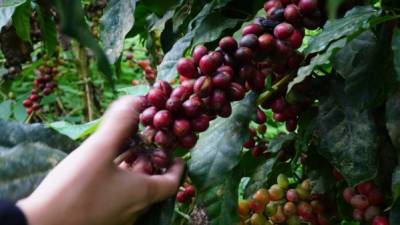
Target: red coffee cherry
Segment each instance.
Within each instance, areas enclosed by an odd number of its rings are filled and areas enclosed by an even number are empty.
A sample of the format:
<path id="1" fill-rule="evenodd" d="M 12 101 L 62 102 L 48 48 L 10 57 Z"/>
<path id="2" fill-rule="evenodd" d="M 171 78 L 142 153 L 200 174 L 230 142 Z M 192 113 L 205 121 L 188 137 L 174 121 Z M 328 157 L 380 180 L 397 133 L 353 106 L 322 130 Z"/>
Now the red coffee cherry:
<path id="1" fill-rule="evenodd" d="M 248 34 L 248 35 L 242 37 L 240 41 L 240 46 L 243 47 L 247 47 L 251 49 L 256 50 L 259 46 L 258 37 L 256 35 L 252 34 Z"/>
<path id="2" fill-rule="evenodd" d="M 364 211 L 360 209 L 354 209 L 352 215 L 353 219 L 358 221 L 362 221 L 364 217 Z"/>
<path id="3" fill-rule="evenodd" d="M 295 119 L 291 119 L 287 120 L 285 125 L 288 132 L 294 132 L 297 128 L 297 120 Z"/>
<path id="4" fill-rule="evenodd" d="M 154 138 L 154 142 L 160 146 L 164 148 L 166 148 L 170 147 L 173 142 L 174 141 L 172 136 L 166 131 L 162 130 L 158 130 L 155 135 Z"/>
<path id="5" fill-rule="evenodd" d="M 212 82 L 213 86 L 217 88 L 224 89 L 229 87 L 231 82 L 231 75 L 225 72 L 221 72 L 217 74 L 212 78 Z"/>
<path id="6" fill-rule="evenodd" d="M 271 1 L 266 1 L 264 5 L 264 9 L 267 13 L 271 8 L 276 7 L 280 8 L 284 6 L 282 5 L 281 1 L 277 0 L 269 0 Z"/>
<path id="7" fill-rule="evenodd" d="M 208 129 L 210 120 L 208 116 L 204 114 L 203 114 L 198 117 L 192 120 L 191 122 L 191 126 L 193 130 L 193 131 L 198 132 L 202 132 Z"/>
<path id="8" fill-rule="evenodd" d="M 245 36 L 249 34 L 253 34 L 258 36 L 264 33 L 264 30 L 262 26 L 258 24 L 254 23 L 250 24 L 244 27 L 242 31 L 242 36 Z"/>
<path id="9" fill-rule="evenodd" d="M 368 222 L 370 222 L 376 217 L 380 215 L 380 209 L 378 207 L 374 206 L 370 206 L 365 210 L 364 215 L 364 220 Z"/>
<path id="10" fill-rule="evenodd" d="M 218 67 L 218 63 L 210 54 L 206 54 L 208 55 L 204 55 L 200 60 L 199 65 L 200 70 L 203 75 L 210 75 L 214 73 Z"/>
<path id="11" fill-rule="evenodd" d="M 190 198 L 195 196 L 195 187 L 192 185 L 187 185 L 186 187 L 185 185 L 185 189 L 184 191 L 186 195 L 186 196 L 190 197 Z"/>
<path id="12" fill-rule="evenodd" d="M 182 104 L 183 108 L 184 114 L 188 117 L 192 118 L 197 116 L 201 114 L 203 112 L 204 108 L 204 104 L 199 96 L 193 96 L 191 97 Z"/>
<path id="13" fill-rule="evenodd" d="M 273 36 L 269 34 L 262 34 L 258 39 L 259 44 L 259 48 L 264 52 L 270 52 L 274 50 L 275 48 L 275 40 Z"/>
<path id="14" fill-rule="evenodd" d="M 184 136 L 179 139 L 180 145 L 184 148 L 189 149 L 193 148 L 196 144 L 198 138 L 197 137 L 194 133 L 190 133 Z"/>
<path id="15" fill-rule="evenodd" d="M 172 91 L 172 87 L 171 86 L 168 82 L 160 80 L 155 83 L 154 82 L 153 88 L 159 89 L 163 92 L 166 97 L 169 97 Z"/>
<path id="16" fill-rule="evenodd" d="M 234 53 L 238 47 L 238 45 L 236 41 L 233 37 L 229 36 L 222 38 L 219 43 L 219 46 L 224 52 L 229 53 Z"/>
<path id="17" fill-rule="evenodd" d="M 150 107 L 146 109 L 140 114 L 139 119 L 142 125 L 143 124 L 145 126 L 152 125 L 153 123 L 153 119 L 155 115 L 157 112 L 157 108 L 153 106 Z"/>
<path id="18" fill-rule="evenodd" d="M 165 106 L 167 110 L 173 113 L 179 113 L 181 111 L 182 107 L 182 102 L 179 98 L 175 97 L 170 97 L 167 101 Z"/>
<path id="19" fill-rule="evenodd" d="M 153 126 L 158 129 L 166 128 L 170 126 L 172 122 L 172 117 L 171 113 L 167 110 L 160 110 L 162 111 L 158 111 L 154 116 L 153 121 Z"/>
<path id="20" fill-rule="evenodd" d="M 297 202 L 299 199 L 298 195 L 295 189 L 289 189 L 286 193 L 286 199 L 291 202 Z"/>
<path id="21" fill-rule="evenodd" d="M 171 94 L 171 98 L 176 97 L 174 98 L 178 98 L 181 101 L 183 101 L 187 99 L 192 93 L 192 91 L 188 88 L 184 86 L 181 85 L 174 89 Z"/>
<path id="22" fill-rule="evenodd" d="M 296 23 L 301 22 L 301 16 L 300 12 L 298 8 L 295 4 L 291 4 L 287 6 L 286 7 L 284 13 L 284 14 L 286 21 L 293 23 Z"/>
<path id="23" fill-rule="evenodd" d="M 283 40 L 287 39 L 291 36 L 294 31 L 294 27 L 291 24 L 287 23 L 284 22 L 276 26 L 274 30 L 274 36 L 278 38 L 279 39 Z"/>
<path id="24" fill-rule="evenodd" d="M 218 112 L 227 102 L 227 98 L 224 92 L 220 90 L 217 89 L 216 91 L 215 89 L 211 97 L 210 107 L 214 110 Z"/>
<path id="25" fill-rule="evenodd" d="M 369 203 L 373 205 L 380 205 L 384 203 L 384 198 L 383 194 L 377 189 L 375 188 L 371 190 L 367 195 Z"/>
<path id="26" fill-rule="evenodd" d="M 357 195 L 355 195 L 351 198 L 350 203 L 353 207 L 354 208 L 356 208 L 362 210 L 366 209 L 369 205 L 369 203 L 368 199 L 365 195 L 359 194 Z"/>
<path id="27" fill-rule="evenodd" d="M 232 67 L 224 65 L 224 66 L 219 67 L 217 70 L 217 72 L 221 73 L 222 72 L 228 73 L 231 77 L 233 77 L 235 73 L 233 69 L 232 68 Z"/>
<path id="28" fill-rule="evenodd" d="M 198 65 L 200 61 L 201 58 L 208 53 L 208 52 L 207 48 L 203 45 L 199 45 L 195 47 L 192 53 L 193 60 L 196 65 Z"/>
<path id="29" fill-rule="evenodd" d="M 206 76 L 200 76 L 195 82 L 193 87 L 194 93 L 203 98 L 208 96 L 212 93 L 213 87 L 213 83 L 210 77 Z"/>
<path id="30" fill-rule="evenodd" d="M 249 80 L 253 78 L 255 73 L 256 73 L 256 71 L 254 67 L 251 65 L 248 64 L 244 65 L 244 66 L 240 68 L 239 72 L 239 76 L 244 79 Z"/>
<path id="31" fill-rule="evenodd" d="M 343 193 L 343 197 L 345 201 L 346 202 L 350 204 L 352 198 L 355 194 L 354 189 L 352 187 L 348 187 L 344 189 Z"/>
<path id="32" fill-rule="evenodd" d="M 309 15 L 313 13 L 318 7 L 318 1 L 316 0 L 300 0 L 298 6 L 301 13 L 305 15 Z"/>
<path id="33" fill-rule="evenodd" d="M 159 149 L 157 149 L 151 154 L 151 158 L 150 159 L 153 164 L 154 165 L 158 168 L 167 168 L 169 164 L 169 158 L 167 154 L 163 150 Z"/>
<path id="34" fill-rule="evenodd" d="M 27 99 L 23 101 L 24 108 L 25 106 L 26 108 L 31 107 L 33 103 L 30 99 Z"/>
<path id="35" fill-rule="evenodd" d="M 190 78 L 194 78 L 198 75 L 197 74 L 196 68 L 192 59 L 185 58 L 181 58 L 177 63 L 177 65 L 176 67 L 179 74 L 185 77 Z"/>
<path id="36" fill-rule="evenodd" d="M 160 109 L 163 109 L 167 100 L 167 98 L 163 92 L 159 89 L 152 89 L 148 92 L 147 97 L 147 101 L 152 105 Z"/>
<path id="37" fill-rule="evenodd" d="M 228 90 L 228 97 L 230 101 L 237 101 L 242 100 L 245 96 L 246 92 L 243 86 L 238 83 L 233 82 L 229 84 L 231 85 L 230 86 Z"/>
<path id="38" fill-rule="evenodd" d="M 244 148 L 246 148 L 250 149 L 254 147 L 255 147 L 255 142 L 253 138 L 250 138 L 250 139 L 246 141 L 243 145 Z"/>
<path id="39" fill-rule="evenodd" d="M 173 133 L 178 137 L 182 137 L 190 133 L 191 132 L 191 128 L 190 123 L 188 120 L 184 119 L 178 119 L 174 121 L 173 128 Z"/>
<path id="40" fill-rule="evenodd" d="M 235 58 L 239 61 L 243 63 L 248 63 L 252 61 L 253 59 L 253 52 L 250 48 L 246 47 L 240 47 L 235 53 Z"/>
<path id="41" fill-rule="evenodd" d="M 259 108 L 257 108 L 256 115 L 256 122 L 259 124 L 264 124 L 266 121 L 266 116 L 264 112 Z"/>
<path id="42" fill-rule="evenodd" d="M 180 203 L 184 203 L 187 202 L 187 198 L 188 200 L 186 193 L 182 191 L 180 192 L 178 192 L 176 196 L 176 201 Z"/>
<path id="43" fill-rule="evenodd" d="M 378 216 L 374 218 L 372 225 L 389 225 L 389 222 L 387 218 L 382 216 Z"/>
<path id="44" fill-rule="evenodd" d="M 369 182 L 362 183 L 357 185 L 356 188 L 357 191 L 362 194 L 366 195 L 370 194 L 368 193 L 373 190 L 375 186 L 373 182 L 371 181 L 367 181 Z"/>
<path id="45" fill-rule="evenodd" d="M 296 49 L 300 48 L 303 42 L 303 38 L 304 38 L 303 34 L 300 32 L 302 31 L 294 30 L 290 37 L 289 36 L 288 42 L 290 46 L 294 49 Z"/>
<path id="46" fill-rule="evenodd" d="M 230 103 L 229 102 L 225 104 L 224 104 L 220 110 L 218 111 L 218 115 L 223 118 L 228 118 L 232 113 L 232 108 Z"/>

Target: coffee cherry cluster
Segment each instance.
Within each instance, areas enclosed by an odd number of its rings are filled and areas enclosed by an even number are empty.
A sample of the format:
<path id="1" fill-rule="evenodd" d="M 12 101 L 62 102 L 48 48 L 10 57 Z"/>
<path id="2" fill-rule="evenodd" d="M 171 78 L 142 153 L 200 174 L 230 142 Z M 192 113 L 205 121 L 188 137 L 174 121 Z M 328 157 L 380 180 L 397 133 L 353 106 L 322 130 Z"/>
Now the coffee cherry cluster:
<path id="1" fill-rule="evenodd" d="M 155 81 L 157 75 L 157 71 L 151 65 L 150 60 L 140 60 L 142 61 L 137 61 L 136 63 L 143 71 L 145 79 L 149 82 L 152 83 Z"/>
<path id="2" fill-rule="evenodd" d="M 365 221 L 373 224 L 374 225 L 380 225 L 389 224 L 388 222 L 384 223 L 386 218 L 381 216 L 381 208 L 384 201 L 384 196 L 375 185 L 372 181 L 370 181 L 357 185 L 355 189 L 351 187 L 345 188 L 343 192 L 343 197 L 346 203 L 350 204 L 353 208 L 353 219 L 359 221 Z"/>
<path id="3" fill-rule="evenodd" d="M 241 224 L 246 225 L 264 225 L 281 224 L 298 225 L 305 222 L 314 225 L 326 225 L 330 223 L 324 214 L 324 207 L 320 201 L 321 196 L 317 195 L 311 195 L 311 187 L 310 180 L 305 180 L 298 184 L 294 184 L 296 188 L 291 188 L 287 176 L 281 173 L 277 178 L 277 183 L 273 185 L 268 189 L 262 188 L 255 192 L 251 198 L 247 200 L 240 200 L 238 206 L 238 211 L 241 220 Z"/>
<path id="4" fill-rule="evenodd" d="M 187 183 L 185 183 L 184 186 L 180 187 L 179 190 L 179 191 L 176 196 L 176 201 L 180 203 L 191 203 L 193 198 L 195 197 L 195 192 L 196 194 L 195 188 L 194 186 Z"/>
<path id="5" fill-rule="evenodd" d="M 272 59 L 284 60 L 285 64 L 295 53 L 294 49 L 299 48 L 304 35 L 302 31 L 303 20 L 292 20 L 295 25 L 284 22 L 285 18 L 271 17 L 271 9 L 285 9 L 289 4 L 284 4 L 280 1 L 273 0 L 266 2 L 267 19 L 258 19 L 258 23 L 251 24 L 243 29 L 243 36 L 238 43 L 232 36 L 225 37 L 220 40 L 218 48 L 214 51 L 209 51 L 206 47 L 201 45 L 194 48 L 191 58 L 183 58 L 179 60 L 176 67 L 182 81 L 181 85 L 174 89 L 166 82 L 160 81 L 155 84 L 145 98 L 146 102 L 149 106 L 143 111 L 140 117 L 141 123 L 145 126 L 144 135 L 150 143 L 154 142 L 165 149 L 177 144 L 182 147 L 189 149 L 193 147 L 197 140 L 197 133 L 205 131 L 209 127 L 209 122 L 218 116 L 227 117 L 231 114 L 231 102 L 243 99 L 246 91 L 251 90 L 258 92 L 264 91 L 265 78 L 271 74 L 267 64 L 261 69 L 258 62 L 262 62 Z M 300 44 L 294 46 L 290 38 L 296 35 L 300 38 Z M 286 120 L 281 113 L 276 119 L 280 121 Z M 265 122 L 265 115 L 262 115 L 259 122 Z M 297 3 L 304 8 L 303 0 Z M 312 11 L 309 5 L 307 15 Z M 300 10 L 298 17 L 303 18 Z M 270 7 L 271 3 L 275 7 Z M 300 27 L 295 30 L 295 26 Z M 259 115 L 262 111 L 258 110 Z"/>
<path id="6" fill-rule="evenodd" d="M 107 6 L 107 0 L 96 0 L 89 4 L 84 6 L 85 13 L 87 17 L 91 22 L 91 31 L 93 36 L 97 38 L 99 38 L 99 29 L 100 19 L 103 13 L 104 8 Z"/>
<path id="7" fill-rule="evenodd" d="M 37 76 L 33 83 L 34 87 L 31 92 L 27 99 L 23 100 L 23 104 L 26 109 L 26 111 L 29 115 L 38 110 L 42 108 L 40 103 L 42 98 L 51 94 L 57 86 L 55 79 L 59 72 L 57 65 L 54 65 L 50 62 L 46 62 L 38 68 L 35 72 Z"/>

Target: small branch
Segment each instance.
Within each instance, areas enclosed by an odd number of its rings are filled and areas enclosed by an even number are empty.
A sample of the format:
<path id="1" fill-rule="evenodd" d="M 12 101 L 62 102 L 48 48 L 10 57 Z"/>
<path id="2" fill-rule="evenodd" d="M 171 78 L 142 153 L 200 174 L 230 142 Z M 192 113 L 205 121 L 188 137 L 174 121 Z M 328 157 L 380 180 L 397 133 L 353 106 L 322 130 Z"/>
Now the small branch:
<path id="1" fill-rule="evenodd" d="M 179 210 L 179 209 L 175 207 L 175 212 L 179 215 L 183 217 L 185 219 L 189 221 L 190 220 L 190 216 L 180 211 Z"/>
<path id="2" fill-rule="evenodd" d="M 280 80 L 275 84 L 272 86 L 271 90 L 269 90 L 261 94 L 257 100 L 257 105 L 261 105 L 264 102 L 270 99 L 276 92 L 280 91 L 282 87 L 288 83 L 292 78 L 292 74 L 288 74 Z"/>
<path id="3" fill-rule="evenodd" d="M 27 124 L 29 124 L 32 119 L 34 115 L 34 112 L 29 115 L 28 116 L 28 117 L 25 121 L 24 123 Z"/>

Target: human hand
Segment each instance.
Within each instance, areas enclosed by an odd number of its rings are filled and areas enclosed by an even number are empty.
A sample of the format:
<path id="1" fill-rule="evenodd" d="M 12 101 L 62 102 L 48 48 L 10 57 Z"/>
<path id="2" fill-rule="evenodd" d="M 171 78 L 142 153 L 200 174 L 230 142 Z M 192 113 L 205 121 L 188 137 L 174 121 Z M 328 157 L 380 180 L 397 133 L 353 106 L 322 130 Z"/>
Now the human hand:
<path id="1" fill-rule="evenodd" d="M 183 164 L 182 160 L 176 160 L 165 174 L 151 176 L 144 173 L 141 163 L 135 163 L 131 168 L 121 163 L 117 165 L 114 161 L 118 156 L 125 142 L 137 130 L 139 113 L 137 110 L 139 106 L 136 98 L 127 96 L 115 102 L 106 113 L 99 129 L 80 146 L 54 168 L 34 192 L 27 199 L 20 200 L 17 204 L 25 214 L 30 225 L 116 225 L 133 224 L 142 211 L 152 204 L 175 194 L 178 188 L 183 171 Z"/>

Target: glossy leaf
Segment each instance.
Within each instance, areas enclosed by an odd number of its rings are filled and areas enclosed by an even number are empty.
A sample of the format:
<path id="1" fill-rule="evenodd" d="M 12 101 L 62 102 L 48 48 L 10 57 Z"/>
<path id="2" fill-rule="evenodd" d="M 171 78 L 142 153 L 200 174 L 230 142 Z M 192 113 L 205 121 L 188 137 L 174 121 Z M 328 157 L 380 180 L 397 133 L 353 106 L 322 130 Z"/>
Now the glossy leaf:
<path id="1" fill-rule="evenodd" d="M 105 10 L 100 22 L 101 22 L 102 31 L 101 32 L 101 39 L 104 46 L 105 51 L 110 63 L 114 64 L 122 53 L 125 37 L 134 25 L 135 18 L 134 17 L 134 13 L 136 5 L 136 0 L 130 0 L 122 1 L 116 0 L 112 0 L 107 3 L 107 7 Z"/>
<path id="2" fill-rule="evenodd" d="M 110 84 L 113 84 L 113 72 L 111 68 L 110 64 L 104 52 L 91 33 L 85 19 L 81 3 L 81 1 L 77 0 L 53 0 L 53 2 L 56 6 L 60 14 L 61 20 L 61 28 L 62 32 L 71 37 L 75 39 L 82 45 L 92 50 L 97 60 L 97 64 L 100 71 L 105 75 L 108 80 Z"/>
<path id="3" fill-rule="evenodd" d="M 40 30 L 43 34 L 43 40 L 45 48 L 48 54 L 51 55 L 53 54 L 56 48 L 57 42 L 57 36 L 56 25 L 54 19 L 50 16 L 46 15 L 44 11 L 41 8 L 37 7 L 38 17 L 38 21 L 40 29 Z"/>
<path id="4" fill-rule="evenodd" d="M 360 109 L 368 108 L 382 104 L 395 87 L 395 81 L 392 61 L 390 58 L 390 50 L 386 47 L 387 43 L 383 40 L 378 39 L 371 31 L 366 31 L 347 44 L 341 51 L 339 51 L 333 61 L 334 67 L 341 76 L 346 80 L 345 89 L 346 95 L 350 102 L 356 107 Z"/>
<path id="5" fill-rule="evenodd" d="M 30 42 L 31 40 L 30 34 L 31 28 L 30 24 L 31 10 L 31 3 L 30 1 L 26 1 L 25 3 L 21 5 L 16 8 L 12 17 L 12 19 L 13 25 L 16 30 L 16 32 L 21 39 L 25 41 Z"/>
<path id="6" fill-rule="evenodd" d="M 318 140 L 317 151 L 329 161 L 343 176 L 349 185 L 355 185 L 364 181 L 370 180 L 376 176 L 378 164 L 377 159 L 378 153 L 377 132 L 373 117 L 368 111 L 359 111 L 346 97 L 343 90 L 343 82 L 334 79 L 329 86 L 329 95 L 324 97 L 321 101 L 318 115 L 316 118 L 317 123 L 314 134 Z"/>
<path id="7" fill-rule="evenodd" d="M 13 101 L 11 100 L 7 100 L 0 103 L 0 119 L 9 120 L 12 115 L 12 109 Z"/>
<path id="8" fill-rule="evenodd" d="M 68 153 L 76 147 L 76 143 L 72 142 L 70 139 L 63 135 L 61 135 L 54 131 L 50 129 L 46 129 L 43 125 L 39 124 L 34 124 L 27 126 L 20 123 L 12 122 L 7 122 L 0 119 L 0 127 L 2 128 L 0 131 L 0 145 L 4 147 L 12 147 L 17 145 L 21 143 L 42 143 L 52 148 L 56 149 L 60 149 Z"/>
<path id="9" fill-rule="evenodd" d="M 294 143 L 296 136 L 294 133 L 290 133 L 288 134 L 282 134 L 277 136 L 277 137 L 270 141 L 268 148 L 269 152 L 274 153 L 276 153 L 282 149 L 288 146 L 292 143 Z"/>
<path id="10" fill-rule="evenodd" d="M 191 151 L 191 158 L 188 164 L 188 169 L 190 176 L 196 187 L 201 190 L 221 183 L 225 175 L 238 165 L 240 158 L 240 154 L 242 150 L 242 146 L 248 135 L 247 128 L 252 115 L 255 113 L 255 105 L 254 107 L 255 96 L 251 93 L 243 100 L 234 104 L 232 114 L 228 119 L 219 118 L 212 122 L 209 129 L 205 132 L 201 134 L 198 143 Z"/>
<path id="11" fill-rule="evenodd" d="M 349 11 L 344 18 L 335 20 L 328 21 L 325 25 L 323 31 L 317 35 L 311 38 L 309 42 L 309 46 L 305 49 L 305 53 L 308 54 L 314 53 L 322 51 L 327 48 L 329 44 L 333 41 L 338 40 L 344 37 L 347 37 L 360 32 L 360 31 L 369 27 L 369 19 L 377 16 L 379 12 L 375 9 L 369 6 L 363 6 L 361 7 L 356 7 Z"/>
<path id="12" fill-rule="evenodd" d="M 94 132 L 98 127 L 100 123 L 100 118 L 99 120 L 95 120 L 85 124 L 79 125 L 72 124 L 64 121 L 60 121 L 49 124 L 48 126 L 53 129 L 62 134 L 67 136 L 73 140 L 77 140 L 86 137 Z"/>
<path id="13" fill-rule="evenodd" d="M 305 80 L 308 76 L 312 75 L 312 73 L 316 68 L 329 64 L 332 57 L 336 54 L 339 49 L 343 48 L 346 44 L 346 39 L 341 39 L 334 42 L 330 45 L 329 46 L 326 51 L 323 52 L 312 58 L 312 59 L 308 65 L 302 67 L 298 70 L 296 78 L 291 82 L 289 83 L 288 88 L 288 93 L 296 84 L 300 83 Z"/>
<path id="14" fill-rule="evenodd" d="M 238 195 L 237 191 L 239 186 L 240 180 L 239 171 L 234 170 L 230 172 L 230 173 L 223 177 L 223 183 L 215 186 L 211 186 L 205 190 L 198 196 L 197 205 L 200 206 L 205 206 L 208 221 L 210 225 L 238 224 L 237 205 L 237 199 Z M 192 221 L 198 219 L 194 215 L 201 212 L 195 210 L 192 214 Z M 203 223 L 196 223 L 199 224 L 209 224 L 203 221 Z"/>

